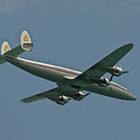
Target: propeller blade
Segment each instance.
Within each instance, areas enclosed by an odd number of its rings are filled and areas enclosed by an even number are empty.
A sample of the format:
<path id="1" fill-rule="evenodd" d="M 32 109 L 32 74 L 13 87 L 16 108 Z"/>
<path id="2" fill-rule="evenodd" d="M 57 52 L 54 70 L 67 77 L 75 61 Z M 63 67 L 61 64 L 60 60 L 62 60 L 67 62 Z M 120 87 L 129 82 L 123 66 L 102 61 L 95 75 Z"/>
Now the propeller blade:
<path id="1" fill-rule="evenodd" d="M 125 73 L 129 73 L 131 71 L 123 71 L 122 73 L 124 74 Z"/>
<path id="2" fill-rule="evenodd" d="M 89 93 L 88 93 L 84 95 L 86 97 L 91 94 Z"/>
<path id="3" fill-rule="evenodd" d="M 67 97 L 69 98 L 66 100 L 70 101 L 71 99 L 71 97 Z"/>

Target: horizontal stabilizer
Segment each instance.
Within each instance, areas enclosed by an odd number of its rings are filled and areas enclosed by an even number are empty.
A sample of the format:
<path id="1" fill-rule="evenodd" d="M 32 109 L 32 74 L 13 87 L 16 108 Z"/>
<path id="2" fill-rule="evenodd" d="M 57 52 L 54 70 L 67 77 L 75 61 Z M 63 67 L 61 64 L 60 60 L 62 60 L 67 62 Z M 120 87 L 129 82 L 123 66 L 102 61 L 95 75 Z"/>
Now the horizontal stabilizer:
<path id="1" fill-rule="evenodd" d="M 0 64 L 2 64 L 6 62 L 6 60 L 2 57 L 4 56 L 0 55 Z"/>

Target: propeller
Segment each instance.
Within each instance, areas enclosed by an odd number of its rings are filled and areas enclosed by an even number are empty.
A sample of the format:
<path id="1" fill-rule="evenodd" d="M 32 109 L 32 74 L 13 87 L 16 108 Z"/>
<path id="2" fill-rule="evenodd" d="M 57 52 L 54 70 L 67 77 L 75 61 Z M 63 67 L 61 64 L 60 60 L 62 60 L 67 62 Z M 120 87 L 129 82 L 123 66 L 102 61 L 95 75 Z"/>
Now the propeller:
<path id="1" fill-rule="evenodd" d="M 129 71 L 122 71 L 122 74 L 131 72 Z"/>
<path id="2" fill-rule="evenodd" d="M 126 70 L 128 71 L 123 71 L 123 68 L 121 64 L 118 66 L 121 70 L 121 74 L 129 73 L 131 71 Z"/>
<path id="3" fill-rule="evenodd" d="M 114 73 L 113 72 L 109 81 L 112 81 L 113 77 L 114 76 L 118 76 L 116 77 L 123 75 L 121 74 L 129 73 L 129 71 L 124 71 L 121 65 L 117 66 L 114 66 L 112 67 L 118 71 Z"/>
<path id="4" fill-rule="evenodd" d="M 91 94 L 89 93 L 88 93 L 83 96 L 86 97 Z"/>

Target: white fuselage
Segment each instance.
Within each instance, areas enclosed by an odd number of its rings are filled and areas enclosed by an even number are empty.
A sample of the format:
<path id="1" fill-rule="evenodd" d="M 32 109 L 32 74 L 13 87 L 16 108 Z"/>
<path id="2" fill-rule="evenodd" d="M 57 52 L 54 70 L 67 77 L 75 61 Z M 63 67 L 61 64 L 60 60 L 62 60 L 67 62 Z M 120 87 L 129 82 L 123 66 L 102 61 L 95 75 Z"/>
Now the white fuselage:
<path id="1" fill-rule="evenodd" d="M 110 82 L 108 81 L 109 84 L 107 85 L 103 83 L 89 82 L 84 82 L 84 81 L 77 85 L 76 83 L 73 84 L 72 80 L 68 80 L 71 79 L 73 79 L 79 75 L 81 74 L 81 72 L 65 68 L 53 65 L 37 62 L 20 58 L 14 58 L 9 56 L 5 56 L 5 59 L 9 62 L 18 67 L 32 74 L 48 80 L 55 82 L 59 85 L 65 85 L 67 89 L 68 88 L 76 88 L 80 91 L 81 90 L 85 90 L 91 92 L 95 92 L 95 93 L 103 95 L 121 99 L 126 100 L 136 100 L 136 97 L 129 92 L 126 88 L 113 82 Z"/>

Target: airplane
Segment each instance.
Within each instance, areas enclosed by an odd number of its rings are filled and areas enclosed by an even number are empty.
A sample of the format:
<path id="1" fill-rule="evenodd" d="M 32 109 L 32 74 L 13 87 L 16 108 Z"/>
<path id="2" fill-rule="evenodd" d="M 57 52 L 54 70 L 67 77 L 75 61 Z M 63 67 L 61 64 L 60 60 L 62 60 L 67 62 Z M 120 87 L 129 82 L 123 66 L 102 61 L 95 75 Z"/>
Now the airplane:
<path id="1" fill-rule="evenodd" d="M 55 82 L 57 85 L 57 87 L 47 91 L 22 99 L 21 101 L 25 103 L 30 103 L 38 100 L 45 99 L 49 99 L 57 103 L 57 104 L 64 105 L 68 103 L 72 99 L 79 101 L 83 100 L 86 97 L 92 92 L 98 94 L 115 98 L 125 100 L 129 100 L 133 101 L 136 100 L 136 96 L 131 93 L 128 89 L 112 81 L 113 77 L 116 76 L 120 76 L 125 73 L 127 73 L 130 71 L 125 71 L 120 67 L 116 66 L 116 63 L 121 59 L 133 48 L 133 44 L 129 43 L 117 49 L 108 55 L 91 67 L 85 71 L 81 72 L 74 70 L 54 65 L 38 62 L 21 58 L 21 57 L 18 56 L 24 52 L 29 52 L 32 50 L 33 46 L 30 35 L 29 34 L 25 29 L 21 34 L 20 41 L 20 45 L 13 49 L 12 49 L 7 41 L 4 41 L 1 48 L 0 63 L 1 64 L 8 62 L 23 70 L 32 74 L 51 81 Z M 107 73 L 111 74 L 111 78 L 109 79 L 103 77 L 105 73 Z M 85 94 L 84 91 L 88 91 Z"/>

